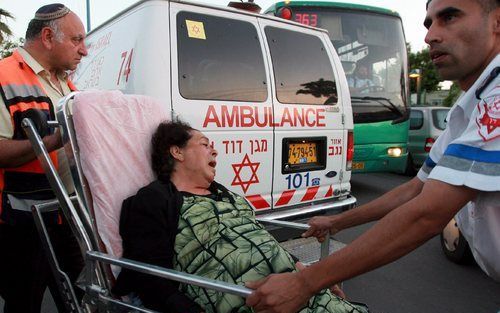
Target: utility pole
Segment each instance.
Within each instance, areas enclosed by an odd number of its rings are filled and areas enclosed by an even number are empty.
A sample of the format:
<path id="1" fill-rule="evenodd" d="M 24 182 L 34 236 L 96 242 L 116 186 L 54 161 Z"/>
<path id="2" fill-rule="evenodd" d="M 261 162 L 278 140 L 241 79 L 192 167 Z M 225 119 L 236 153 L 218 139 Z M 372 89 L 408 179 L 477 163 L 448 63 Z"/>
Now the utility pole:
<path id="1" fill-rule="evenodd" d="M 90 15 L 90 0 L 86 0 L 86 7 L 87 23 L 87 32 L 90 32 L 91 28 Z"/>

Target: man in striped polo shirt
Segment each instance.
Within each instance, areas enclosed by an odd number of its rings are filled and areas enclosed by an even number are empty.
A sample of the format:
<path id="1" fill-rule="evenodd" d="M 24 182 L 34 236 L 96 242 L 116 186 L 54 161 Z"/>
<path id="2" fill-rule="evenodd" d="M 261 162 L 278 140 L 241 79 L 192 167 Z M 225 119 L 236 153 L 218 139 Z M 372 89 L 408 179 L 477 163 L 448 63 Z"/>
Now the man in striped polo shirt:
<path id="1" fill-rule="evenodd" d="M 441 77 L 447 80 L 456 80 L 464 92 L 450 111 L 447 128 L 435 143 L 425 164 L 415 178 L 367 204 L 335 216 L 315 217 L 308 222 L 312 226 L 303 236 L 314 236 L 321 240 L 328 235 L 349 227 L 380 219 L 378 223 L 352 243 L 341 250 L 297 273 L 289 273 L 269 276 L 265 279 L 246 284 L 256 291 L 247 298 L 247 304 L 254 307 L 256 312 L 296 312 L 315 291 L 379 267 L 402 257 L 442 231 L 449 221 L 457 214 L 458 224 L 469 244 L 479 266 L 493 279 L 500 281 L 500 75 L 500 0 L 428 0 L 427 5 L 427 14 L 424 24 L 428 31 L 425 40 L 429 45 L 430 56 Z"/>

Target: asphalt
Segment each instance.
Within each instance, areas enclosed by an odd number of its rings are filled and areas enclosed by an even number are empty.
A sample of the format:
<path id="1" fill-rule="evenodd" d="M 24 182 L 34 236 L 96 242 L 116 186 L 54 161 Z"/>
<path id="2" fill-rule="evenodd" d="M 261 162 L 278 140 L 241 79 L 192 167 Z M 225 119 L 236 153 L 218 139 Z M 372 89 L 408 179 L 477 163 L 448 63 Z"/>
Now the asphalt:
<path id="1" fill-rule="evenodd" d="M 372 313 L 439 313 L 443 312 L 452 313 L 495 313 L 500 312 L 500 283 L 495 282 L 482 272 L 478 265 L 457 265 L 446 259 L 441 249 L 439 237 L 435 237 L 419 248 L 397 261 L 378 269 L 350 280 L 344 283 L 344 290 L 350 300 L 367 303 Z M 365 203 L 411 178 L 400 175 L 392 174 L 355 174 L 352 179 L 352 189 L 360 204 Z M 371 226 L 371 224 L 350 229 L 339 233 L 336 238 L 346 243 L 351 242 Z"/>
<path id="2" fill-rule="evenodd" d="M 344 282 L 343 287 L 349 300 L 367 303 L 372 313 L 500 313 L 500 283 L 495 282 L 486 276 L 477 265 L 457 265 L 447 260 L 441 250 L 439 238 L 436 237 L 406 256 L 397 261 L 375 270 Z M 357 197 L 359 205 L 369 201 L 411 178 L 394 174 L 354 174 L 351 182 L 353 194 Z M 346 230 L 339 233 L 335 238 L 345 243 L 349 243 L 369 228 L 371 224 Z M 51 296 L 46 291 L 42 313 L 56 312 Z M 0 297 L 0 313 L 3 313 L 3 302 Z"/>

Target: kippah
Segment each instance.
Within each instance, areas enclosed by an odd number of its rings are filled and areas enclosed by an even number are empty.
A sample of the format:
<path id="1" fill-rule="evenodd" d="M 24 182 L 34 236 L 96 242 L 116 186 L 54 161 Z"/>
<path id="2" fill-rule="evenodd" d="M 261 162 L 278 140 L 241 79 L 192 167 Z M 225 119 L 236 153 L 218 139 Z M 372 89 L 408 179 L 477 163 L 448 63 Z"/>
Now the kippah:
<path id="1" fill-rule="evenodd" d="M 64 5 L 59 3 L 55 3 L 53 4 L 49 4 L 41 7 L 36 11 L 35 15 L 34 20 L 47 21 L 57 19 L 67 15 L 70 11 L 71 10 Z"/>

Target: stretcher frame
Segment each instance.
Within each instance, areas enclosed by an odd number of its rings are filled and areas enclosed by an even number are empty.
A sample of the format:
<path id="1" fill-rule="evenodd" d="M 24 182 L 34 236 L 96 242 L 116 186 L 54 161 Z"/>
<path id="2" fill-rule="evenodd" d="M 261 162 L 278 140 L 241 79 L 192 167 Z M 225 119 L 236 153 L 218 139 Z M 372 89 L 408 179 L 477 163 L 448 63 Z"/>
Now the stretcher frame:
<path id="1" fill-rule="evenodd" d="M 172 280 L 245 297 L 251 294 L 252 290 L 239 285 L 223 282 L 123 258 L 118 258 L 103 251 L 99 242 L 95 221 L 90 209 L 90 192 L 81 165 L 77 140 L 75 134 L 73 119 L 70 107 L 70 103 L 78 92 L 73 92 L 60 100 L 56 110 L 57 121 L 47 121 L 47 127 L 59 128 L 65 153 L 68 159 L 71 174 L 75 187 L 75 195 L 70 196 L 63 185 L 62 181 L 34 124 L 29 118 L 22 121 L 22 126 L 33 147 L 37 158 L 41 163 L 50 184 L 56 196 L 56 200 L 32 206 L 32 210 L 35 222 L 37 228 L 53 274 L 56 280 L 60 293 L 68 312 L 82 313 L 87 312 L 125 312 L 132 310 L 139 312 L 156 312 L 145 308 L 133 305 L 113 296 L 111 292 L 114 279 L 108 266 L 113 265 Z M 85 264 L 85 268 L 78 281 L 77 285 L 84 290 L 84 296 L 81 302 L 76 297 L 73 285 L 68 276 L 60 267 L 43 219 L 43 213 L 61 210 L 78 242 Z M 299 223 L 277 220 L 268 217 L 257 219 L 263 223 L 277 226 L 303 230 L 308 229 L 309 225 Z M 321 244 L 320 258 L 328 256 L 330 248 L 330 237 Z"/>

